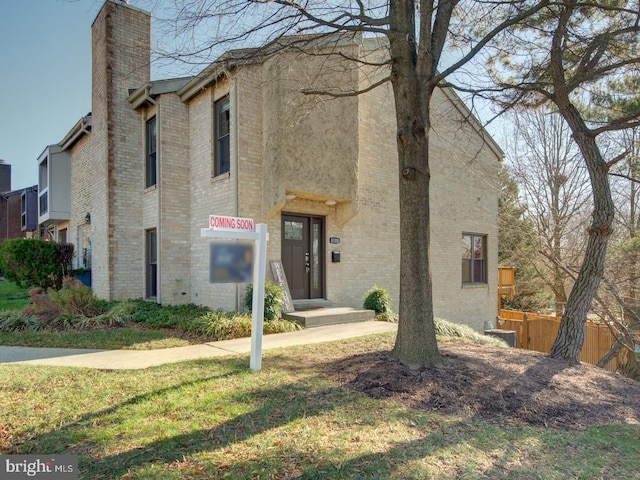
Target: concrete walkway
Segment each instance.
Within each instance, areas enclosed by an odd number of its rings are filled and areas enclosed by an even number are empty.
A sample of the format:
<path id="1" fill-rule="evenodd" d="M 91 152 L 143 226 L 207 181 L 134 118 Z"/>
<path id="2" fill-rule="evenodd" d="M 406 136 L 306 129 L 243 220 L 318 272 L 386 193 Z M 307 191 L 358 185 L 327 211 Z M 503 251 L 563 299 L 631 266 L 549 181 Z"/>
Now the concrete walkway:
<path id="1" fill-rule="evenodd" d="M 91 368 L 108 370 L 129 369 L 142 369 L 155 366 L 189 360 L 217 357 L 250 352 L 250 338 L 237 339 L 173 348 L 153 350 L 99 350 L 0 346 L 0 364 L 23 364 Z M 311 328 L 295 332 L 267 335 L 263 336 L 263 350 L 292 346 L 321 343 L 362 336 L 397 331 L 397 325 L 392 323 L 373 321 L 352 323 Z"/>

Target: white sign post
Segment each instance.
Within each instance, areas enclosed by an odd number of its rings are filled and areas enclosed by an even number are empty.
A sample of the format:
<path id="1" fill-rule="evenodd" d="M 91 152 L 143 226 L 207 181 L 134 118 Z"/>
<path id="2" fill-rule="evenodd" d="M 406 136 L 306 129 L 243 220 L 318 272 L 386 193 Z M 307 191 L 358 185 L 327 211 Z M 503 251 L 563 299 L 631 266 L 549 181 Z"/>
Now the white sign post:
<path id="1" fill-rule="evenodd" d="M 252 240 L 256 243 L 253 273 L 253 296 L 250 364 L 251 370 L 257 371 L 261 370 L 262 356 L 263 317 L 264 305 L 264 294 L 266 267 L 266 256 L 267 224 L 257 224 L 253 232 L 254 224 L 252 219 L 211 215 L 209 222 L 210 228 L 201 229 L 201 237 L 213 238 L 236 239 Z"/>

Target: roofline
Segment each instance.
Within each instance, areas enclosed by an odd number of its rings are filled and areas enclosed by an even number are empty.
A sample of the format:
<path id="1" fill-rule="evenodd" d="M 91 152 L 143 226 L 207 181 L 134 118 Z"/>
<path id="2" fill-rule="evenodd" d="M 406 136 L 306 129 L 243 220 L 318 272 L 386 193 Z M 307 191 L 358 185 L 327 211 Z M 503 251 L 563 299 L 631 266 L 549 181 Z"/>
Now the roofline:
<path id="1" fill-rule="evenodd" d="M 261 49 L 239 49 L 226 52 L 195 76 L 176 93 L 180 96 L 181 101 L 186 102 L 194 97 L 224 76 L 229 76 L 231 71 L 241 65 L 246 64 L 256 64 L 262 62 L 264 56 L 260 54 Z"/>
<path id="2" fill-rule="evenodd" d="M 499 158 L 501 160 L 505 157 L 505 153 L 499 145 L 487 131 L 482 124 L 465 103 L 458 95 L 453 88 L 440 86 L 438 87 L 459 111 L 490 148 Z"/>
<path id="3" fill-rule="evenodd" d="M 81 117 L 78 121 L 58 144 L 63 150 L 67 150 L 74 146 L 82 137 L 90 132 L 92 125 L 92 119 L 91 114 Z"/>
<path id="4" fill-rule="evenodd" d="M 224 53 L 193 78 L 177 92 L 183 102 L 187 102 L 223 76 L 229 76 L 232 70 L 242 65 L 249 65 L 261 63 L 267 58 L 274 54 L 303 42 L 310 48 L 323 48 L 327 45 L 323 42 L 328 39 L 336 39 L 344 44 L 354 42 L 350 40 L 354 35 L 350 33 L 328 33 L 301 35 L 291 35 L 278 38 L 261 47 L 230 50 Z M 362 44 L 361 35 L 356 35 L 357 39 L 356 44 Z"/>
<path id="5" fill-rule="evenodd" d="M 35 185 L 26 187 L 9 191 L 5 192 L 0 192 L 0 195 L 2 195 L 2 197 L 6 198 L 10 196 L 14 196 L 19 194 L 21 195 L 27 192 L 32 191 L 37 192 L 38 190 L 38 186 L 37 184 Z"/>
<path id="6" fill-rule="evenodd" d="M 133 109 L 137 109 L 149 102 L 149 97 L 155 98 L 159 95 L 163 94 L 176 92 L 183 88 L 187 83 L 191 81 L 193 77 L 178 77 L 180 78 L 167 79 L 152 81 L 146 83 L 131 93 L 127 99 L 132 106 Z"/>

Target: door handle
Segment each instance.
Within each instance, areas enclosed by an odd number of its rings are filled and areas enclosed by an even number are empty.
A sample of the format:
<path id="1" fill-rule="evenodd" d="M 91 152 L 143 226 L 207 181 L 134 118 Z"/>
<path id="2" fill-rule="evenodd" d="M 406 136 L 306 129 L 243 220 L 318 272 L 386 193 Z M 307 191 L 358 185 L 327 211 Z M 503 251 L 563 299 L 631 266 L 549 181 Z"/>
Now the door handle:
<path id="1" fill-rule="evenodd" d="M 305 263 L 305 273 L 310 273 L 310 263 Z"/>

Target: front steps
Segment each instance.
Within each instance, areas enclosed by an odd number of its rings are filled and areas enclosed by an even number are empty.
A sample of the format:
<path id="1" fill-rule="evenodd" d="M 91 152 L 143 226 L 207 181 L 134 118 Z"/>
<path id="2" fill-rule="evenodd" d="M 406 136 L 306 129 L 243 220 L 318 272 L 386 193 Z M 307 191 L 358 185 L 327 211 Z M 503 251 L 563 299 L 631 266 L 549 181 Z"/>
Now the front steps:
<path id="1" fill-rule="evenodd" d="M 374 319 L 376 313 L 372 310 L 359 310 L 347 307 L 321 307 L 287 313 L 283 313 L 283 318 L 288 320 L 297 322 L 307 328 L 329 325 L 369 321 Z M 295 308 L 300 308 L 297 304 Z"/>

